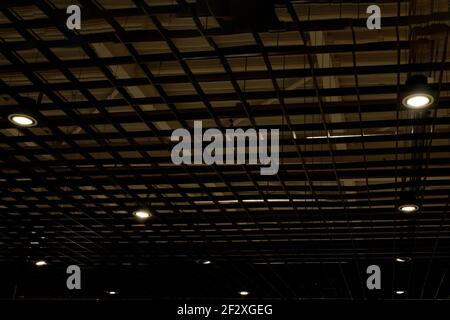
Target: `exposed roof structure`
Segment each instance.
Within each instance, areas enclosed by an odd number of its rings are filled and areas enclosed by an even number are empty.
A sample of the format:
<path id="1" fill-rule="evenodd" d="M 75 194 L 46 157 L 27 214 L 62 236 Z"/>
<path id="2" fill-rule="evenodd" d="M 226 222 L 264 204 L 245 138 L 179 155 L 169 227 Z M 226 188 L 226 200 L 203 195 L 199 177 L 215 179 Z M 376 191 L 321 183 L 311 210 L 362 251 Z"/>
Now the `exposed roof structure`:
<path id="1" fill-rule="evenodd" d="M 244 288 L 259 297 L 343 298 L 396 297 L 395 290 L 405 290 L 410 298 L 449 298 L 450 292 L 448 269 L 450 242 L 448 210 L 450 183 L 450 66 L 448 44 L 450 11 L 448 1 L 377 1 L 382 13 L 382 29 L 370 30 L 366 27 L 368 3 L 307 1 L 260 1 L 275 6 L 276 22 L 264 20 L 253 30 L 208 6 L 208 1 L 124 0 L 76 1 L 82 11 L 82 30 L 68 30 L 66 8 L 75 1 L 51 0 L 0 0 L 0 268 L 29 271 L 15 274 L 24 283 L 19 295 L 32 298 L 41 295 L 31 277 L 36 259 L 45 259 L 49 265 L 44 277 L 53 286 L 52 267 L 58 272 L 74 263 L 100 277 L 105 273 L 126 275 L 115 285 L 131 296 L 232 296 Z M 192 129 L 195 120 L 202 120 L 204 128 L 280 129 L 280 168 L 277 175 L 261 176 L 259 165 L 174 165 L 170 155 L 175 143 L 169 138 L 176 128 Z M 436 95 L 433 107 L 423 112 L 402 107 L 401 99 L 408 76 L 424 74 Z M 368 292 L 365 287 L 367 265 L 383 267 L 383 292 Z M 37 123 L 28 129 L 14 126 L 7 118 L 24 110 L 32 109 Z M 403 200 L 413 197 L 421 212 L 407 215 L 397 209 Z M 143 222 L 131 213 L 141 205 L 148 205 L 155 216 Z M 88 285 L 90 297 L 108 287 L 107 280 Z M 43 295 L 60 296 L 67 294 L 56 290 Z M 0 295 L 10 296 L 9 287 Z"/>

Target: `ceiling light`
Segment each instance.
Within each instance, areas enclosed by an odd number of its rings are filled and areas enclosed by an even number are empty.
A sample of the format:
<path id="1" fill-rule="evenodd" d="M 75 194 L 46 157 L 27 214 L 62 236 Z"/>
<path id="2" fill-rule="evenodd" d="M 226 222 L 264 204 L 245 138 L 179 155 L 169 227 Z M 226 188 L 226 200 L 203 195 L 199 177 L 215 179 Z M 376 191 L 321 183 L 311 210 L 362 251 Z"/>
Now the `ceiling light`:
<path id="1" fill-rule="evenodd" d="M 116 295 L 119 293 L 116 291 L 107 291 L 106 293 L 110 295 Z"/>
<path id="2" fill-rule="evenodd" d="M 237 200 L 221 200 L 217 201 L 221 204 L 225 204 L 236 203 L 240 202 Z"/>
<path id="3" fill-rule="evenodd" d="M 37 266 L 46 266 L 47 264 L 47 262 L 43 260 L 38 260 L 40 261 L 36 261 L 35 264 Z"/>
<path id="4" fill-rule="evenodd" d="M 249 295 L 249 292 L 247 291 L 241 291 L 240 290 L 239 295 L 244 296 L 245 296 Z"/>
<path id="5" fill-rule="evenodd" d="M 213 204 L 213 201 L 207 200 L 203 201 L 194 201 L 195 204 L 203 205 L 204 204 Z"/>
<path id="6" fill-rule="evenodd" d="M 407 192 L 400 195 L 400 198 L 398 204 L 398 210 L 403 213 L 408 214 L 415 213 L 419 211 L 420 207 L 416 197 L 414 193 L 415 192 L 411 190 Z"/>
<path id="7" fill-rule="evenodd" d="M 400 263 L 410 262 L 411 260 L 411 258 L 409 257 L 400 257 L 396 258 L 396 261 Z"/>
<path id="8" fill-rule="evenodd" d="M 417 109 L 424 108 L 432 104 L 433 100 L 433 97 L 429 95 L 422 93 L 418 93 L 420 94 L 414 94 L 405 98 L 405 102 L 406 106 L 412 109 Z"/>
<path id="9" fill-rule="evenodd" d="M 407 292 L 402 290 L 398 290 L 394 292 L 398 295 L 402 295 L 406 293 Z"/>
<path id="10" fill-rule="evenodd" d="M 411 203 L 407 203 L 399 206 L 398 209 L 400 212 L 407 213 L 414 213 L 418 211 L 419 210 L 419 206 L 417 204 Z"/>
<path id="11" fill-rule="evenodd" d="M 415 75 L 406 80 L 406 86 L 405 91 L 403 95 L 402 103 L 406 108 L 411 109 L 423 109 L 428 107 L 432 105 L 434 101 L 434 98 L 427 82 L 427 77 L 423 75 Z"/>
<path id="12" fill-rule="evenodd" d="M 147 208 L 141 208 L 133 212 L 133 215 L 137 217 L 139 219 L 144 220 L 149 218 L 153 216 L 153 215 L 149 209 Z"/>
<path id="13" fill-rule="evenodd" d="M 204 265 L 208 265 L 212 263 L 212 261 L 208 260 L 197 260 L 197 263 L 200 264 Z"/>
<path id="14" fill-rule="evenodd" d="M 307 136 L 306 139 L 324 139 L 328 138 L 332 139 L 345 138 L 356 138 L 361 137 L 380 136 L 385 136 L 389 134 L 359 134 L 333 135 L 327 134 L 329 135 L 315 136 Z"/>
<path id="15" fill-rule="evenodd" d="M 29 115 L 23 114 L 10 114 L 12 115 L 8 116 L 8 120 L 12 123 L 17 126 L 24 127 L 32 127 L 36 125 L 37 124 L 37 120 Z"/>

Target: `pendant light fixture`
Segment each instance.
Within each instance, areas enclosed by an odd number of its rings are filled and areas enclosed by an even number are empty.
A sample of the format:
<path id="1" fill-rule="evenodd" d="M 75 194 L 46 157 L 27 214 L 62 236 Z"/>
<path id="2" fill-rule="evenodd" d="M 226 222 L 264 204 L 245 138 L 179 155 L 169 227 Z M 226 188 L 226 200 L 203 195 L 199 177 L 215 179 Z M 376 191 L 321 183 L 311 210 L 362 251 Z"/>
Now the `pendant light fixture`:
<path id="1" fill-rule="evenodd" d="M 433 93 L 428 84 L 427 77 L 423 75 L 417 74 L 410 77 L 406 82 L 406 86 L 403 95 L 402 102 L 403 106 L 409 109 L 414 110 L 418 110 L 425 109 L 431 106 L 434 102 L 434 97 Z"/>
<path id="2" fill-rule="evenodd" d="M 398 210 L 403 213 L 408 214 L 416 213 L 420 210 L 420 206 L 416 198 L 412 192 L 413 191 L 410 191 L 400 197 L 400 201 L 398 206 Z"/>
<path id="3" fill-rule="evenodd" d="M 137 218 L 141 220 L 145 220 L 150 218 L 154 215 L 153 214 L 149 208 L 145 206 L 146 207 L 141 207 L 133 212 L 133 215 Z"/>
<path id="4" fill-rule="evenodd" d="M 38 121 L 34 115 L 34 111 L 36 107 L 36 102 L 34 99 L 27 97 L 22 97 L 19 101 L 19 106 L 15 107 L 13 112 L 8 115 L 8 120 L 15 126 L 25 128 L 33 127 L 37 125 Z"/>

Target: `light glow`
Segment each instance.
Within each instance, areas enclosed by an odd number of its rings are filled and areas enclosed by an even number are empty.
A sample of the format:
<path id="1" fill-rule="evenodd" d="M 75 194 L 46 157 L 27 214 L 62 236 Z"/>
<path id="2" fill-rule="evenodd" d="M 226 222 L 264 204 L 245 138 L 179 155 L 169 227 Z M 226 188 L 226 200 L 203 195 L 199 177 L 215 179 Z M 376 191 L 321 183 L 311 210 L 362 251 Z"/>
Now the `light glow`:
<path id="1" fill-rule="evenodd" d="M 419 109 L 424 108 L 430 106 L 433 102 L 433 97 L 427 94 L 422 93 L 418 93 L 406 97 L 403 101 L 404 106 L 408 108 L 415 109 Z"/>
<path id="2" fill-rule="evenodd" d="M 148 209 L 139 209 L 133 213 L 137 218 L 142 219 L 147 219 L 151 217 L 152 215 Z"/>
<path id="3" fill-rule="evenodd" d="M 412 213 L 418 211 L 419 207 L 417 205 L 413 204 L 404 204 L 406 205 L 401 205 L 399 208 L 400 211 L 406 213 Z"/>
<path id="4" fill-rule="evenodd" d="M 46 266 L 47 264 L 47 262 L 43 260 L 38 260 L 40 261 L 36 261 L 35 264 L 37 266 Z"/>
<path id="5" fill-rule="evenodd" d="M 37 122 L 35 119 L 30 116 L 23 114 L 13 114 L 8 117 L 9 121 L 14 124 L 18 126 L 25 127 L 31 127 L 37 124 Z"/>

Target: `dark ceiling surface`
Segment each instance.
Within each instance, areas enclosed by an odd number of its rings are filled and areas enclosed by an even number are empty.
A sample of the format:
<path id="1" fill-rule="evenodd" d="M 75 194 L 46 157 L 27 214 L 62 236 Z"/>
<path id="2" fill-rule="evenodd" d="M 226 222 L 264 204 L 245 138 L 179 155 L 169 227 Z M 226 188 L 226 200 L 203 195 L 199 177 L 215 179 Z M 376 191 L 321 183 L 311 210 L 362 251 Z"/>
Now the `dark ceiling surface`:
<path id="1" fill-rule="evenodd" d="M 236 297 L 239 290 L 248 290 L 253 297 L 287 298 L 448 298 L 450 294 L 449 256 L 450 113 L 448 45 L 449 1 L 377 1 L 382 11 L 382 29 L 368 31 L 366 24 L 368 3 L 353 1 L 272 1 L 277 16 L 251 27 L 229 13 L 214 15 L 204 2 L 123 0 L 77 1 L 82 9 L 82 30 L 66 29 L 66 7 L 75 1 L 53 1 L 1 0 L 0 9 L 0 241 L 1 298 L 76 297 L 98 298 L 107 290 L 118 290 L 123 297 Z M 274 176 L 261 176 L 258 165 L 174 165 L 171 160 L 171 132 L 178 128 L 192 129 L 194 120 L 202 120 L 205 128 L 280 128 L 280 171 Z M 401 106 L 400 97 L 407 77 L 419 73 L 425 75 L 437 95 L 434 107 L 425 111 L 408 111 Z M 82 293 L 65 291 L 65 267 L 72 264 L 80 265 L 85 275 Z M 31 128 L 17 128 L 8 121 L 8 115 L 32 104 L 38 124 Z M 382 290 L 368 291 L 365 286 L 367 265 L 378 264 L 382 271 Z M 421 208 L 418 214 L 402 214 L 396 209 L 403 198 L 413 194 Z M 131 213 L 141 204 L 148 204 L 155 217 L 139 222 Z M 46 268 L 36 268 L 33 261 L 46 259 Z M 396 262 L 397 257 L 411 258 L 405 263 Z"/>

